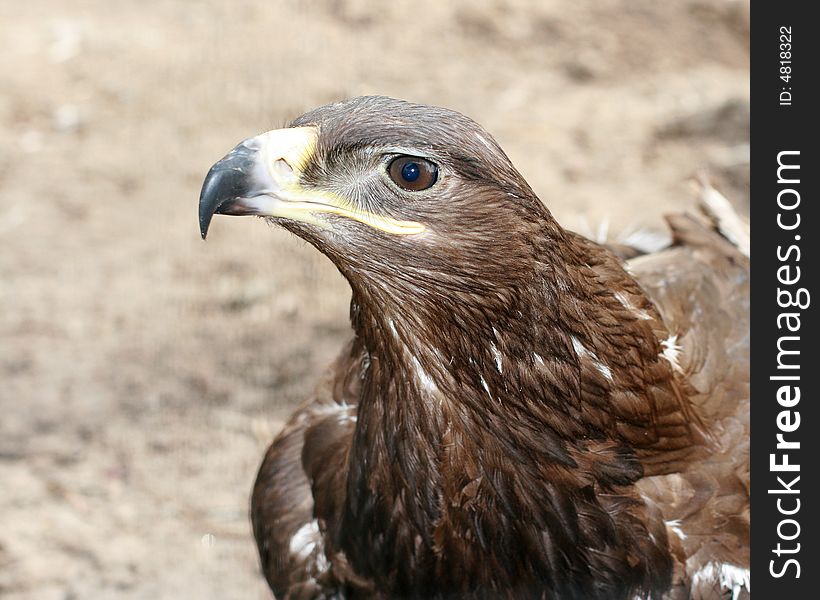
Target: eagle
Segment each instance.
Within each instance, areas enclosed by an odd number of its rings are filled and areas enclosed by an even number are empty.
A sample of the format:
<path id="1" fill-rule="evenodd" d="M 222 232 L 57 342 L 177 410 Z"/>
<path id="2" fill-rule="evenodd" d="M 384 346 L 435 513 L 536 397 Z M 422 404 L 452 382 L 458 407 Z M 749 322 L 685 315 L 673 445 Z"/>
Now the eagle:
<path id="1" fill-rule="evenodd" d="M 625 260 L 618 252 L 561 227 L 489 133 L 469 118 L 451 110 L 383 97 L 361 97 L 313 109 L 285 127 L 244 140 L 211 168 L 202 187 L 198 219 L 204 239 L 214 214 L 260 216 L 302 238 L 329 258 L 350 284 L 352 339 L 268 448 L 252 492 L 251 519 L 264 575 L 277 598 L 557 599 L 582 600 L 736 599 L 749 597 L 749 255 L 732 209 L 713 211 L 711 220 L 687 212 L 667 217 L 672 240 L 667 247 Z"/>

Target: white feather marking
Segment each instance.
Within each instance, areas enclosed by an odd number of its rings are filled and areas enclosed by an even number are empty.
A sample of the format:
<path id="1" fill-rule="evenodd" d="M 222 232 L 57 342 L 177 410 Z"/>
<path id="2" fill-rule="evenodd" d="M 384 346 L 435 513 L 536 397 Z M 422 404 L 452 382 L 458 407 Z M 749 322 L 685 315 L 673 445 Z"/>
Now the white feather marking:
<path id="1" fill-rule="evenodd" d="M 574 349 L 576 353 L 580 356 L 586 356 L 588 353 L 587 349 L 583 345 L 575 336 L 571 336 L 571 341 Z"/>
<path id="2" fill-rule="evenodd" d="M 502 362 L 502 355 L 494 344 L 490 343 L 490 348 L 495 360 L 496 367 L 499 373 L 503 373 Z"/>
<path id="3" fill-rule="evenodd" d="M 607 380 L 612 381 L 613 379 L 611 370 L 608 366 L 597 360 L 595 360 L 594 365 L 596 368 Z"/>
<path id="4" fill-rule="evenodd" d="M 665 521 L 665 525 L 683 541 L 687 539 L 688 536 L 684 533 L 680 526 L 682 522 L 679 520 L 672 520 L 668 521 Z"/>
<path id="5" fill-rule="evenodd" d="M 744 587 L 750 592 L 750 570 L 732 565 L 725 564 L 720 567 L 720 580 L 722 587 L 732 590 L 732 596 L 733 600 L 738 600 L 740 593 Z"/>
<path id="6" fill-rule="evenodd" d="M 533 358 L 538 365 L 543 366 L 544 366 L 544 361 L 542 357 L 538 354 L 537 353 L 533 353 Z"/>
<path id="7" fill-rule="evenodd" d="M 316 553 L 315 562 L 315 567 L 319 572 L 324 573 L 330 568 L 330 564 L 328 560 L 324 551 Z"/>
<path id="8" fill-rule="evenodd" d="M 635 314 L 638 319 L 644 320 L 648 320 L 652 318 L 646 311 L 642 309 L 638 309 L 623 292 L 616 292 L 614 295 L 617 300 L 626 308 Z"/>
<path id="9" fill-rule="evenodd" d="M 301 559 L 305 559 L 312 553 L 320 539 L 319 522 L 315 519 L 300 527 L 290 540 L 289 549 L 290 553 Z"/>
<path id="10" fill-rule="evenodd" d="M 388 324 L 394 339 L 398 339 L 398 336 L 396 328 L 393 319 L 389 319 Z"/>
<path id="11" fill-rule="evenodd" d="M 436 391 L 437 387 L 432 377 L 424 370 L 417 357 L 413 356 L 412 358 L 417 378 L 424 388 L 429 391 Z"/>
<path id="12" fill-rule="evenodd" d="M 678 335 L 670 335 L 667 339 L 661 342 L 663 349 L 661 356 L 669 362 L 674 370 L 682 373 L 683 371 L 680 365 L 679 361 L 682 348 L 677 342 Z"/>
<path id="13" fill-rule="evenodd" d="M 750 573 L 749 569 L 744 568 L 729 564 L 718 564 L 714 562 L 709 562 L 699 569 L 692 577 L 692 588 L 697 588 L 702 585 L 710 586 L 715 582 L 719 582 L 721 588 L 732 592 L 732 600 L 738 600 L 738 599 L 743 588 L 750 592 Z"/>
<path id="14" fill-rule="evenodd" d="M 483 387 L 490 398 L 493 399 L 492 393 L 491 393 L 488 385 L 486 381 L 482 375 L 480 378 Z"/>
<path id="15" fill-rule="evenodd" d="M 574 350 L 579 357 L 590 357 L 593 363 L 593 365 L 604 377 L 610 381 L 613 380 L 612 372 L 610 368 L 599 360 L 596 354 L 585 347 L 575 336 L 571 336 L 571 340 Z"/>
<path id="16" fill-rule="evenodd" d="M 709 562 L 702 567 L 691 576 L 691 588 L 695 589 L 701 586 L 706 582 L 713 582 L 716 578 L 716 567 L 715 563 Z"/>

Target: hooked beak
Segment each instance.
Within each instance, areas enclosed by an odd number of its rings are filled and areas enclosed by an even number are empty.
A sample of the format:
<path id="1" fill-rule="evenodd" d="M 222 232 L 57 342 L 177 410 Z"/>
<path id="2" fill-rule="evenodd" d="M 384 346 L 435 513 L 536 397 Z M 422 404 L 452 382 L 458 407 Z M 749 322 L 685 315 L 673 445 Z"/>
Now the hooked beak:
<path id="1" fill-rule="evenodd" d="M 237 215 L 252 215 L 283 218 L 328 228 L 329 222 L 321 217 L 323 213 L 350 218 L 390 234 L 401 235 L 420 233 L 426 229 L 423 224 L 410 221 L 402 221 L 359 208 L 338 194 L 313 188 L 307 189 L 300 185 L 301 176 L 307 164 L 314 158 L 319 132 L 316 126 L 307 126 L 273 130 L 242 142 L 211 168 L 206 177 L 201 190 L 199 206 L 199 221 L 201 236 L 205 239 L 214 214 Z"/>
<path id="2" fill-rule="evenodd" d="M 201 235 L 205 240 L 213 214 L 274 216 L 279 195 L 284 195 L 285 190 L 295 184 L 302 169 L 314 151 L 318 134 L 316 127 L 304 127 L 275 130 L 244 141 L 239 144 L 209 170 L 202 187 L 199 206 L 199 220 Z"/>

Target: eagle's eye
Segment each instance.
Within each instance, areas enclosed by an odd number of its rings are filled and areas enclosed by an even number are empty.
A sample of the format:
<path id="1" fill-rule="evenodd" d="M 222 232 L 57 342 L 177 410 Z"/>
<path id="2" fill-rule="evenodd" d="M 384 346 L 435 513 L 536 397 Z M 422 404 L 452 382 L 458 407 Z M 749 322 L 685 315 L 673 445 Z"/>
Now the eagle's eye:
<path id="1" fill-rule="evenodd" d="M 408 156 L 401 156 L 394 159 L 389 165 L 387 171 L 392 181 L 404 190 L 413 191 L 418 191 L 428 189 L 436 182 L 438 175 L 438 167 L 433 163 L 423 158 Z"/>

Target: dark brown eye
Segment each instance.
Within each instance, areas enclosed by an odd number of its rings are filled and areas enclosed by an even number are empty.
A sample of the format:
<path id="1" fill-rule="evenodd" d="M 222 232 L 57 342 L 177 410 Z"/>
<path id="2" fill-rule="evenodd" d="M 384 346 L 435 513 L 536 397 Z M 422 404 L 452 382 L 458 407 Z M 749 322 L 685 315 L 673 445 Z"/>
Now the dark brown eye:
<path id="1" fill-rule="evenodd" d="M 410 191 L 418 191 L 428 189 L 436 182 L 438 175 L 438 169 L 435 164 L 425 159 L 409 156 L 400 156 L 392 161 L 389 165 L 387 170 L 390 177 L 397 185 L 403 189 Z"/>

